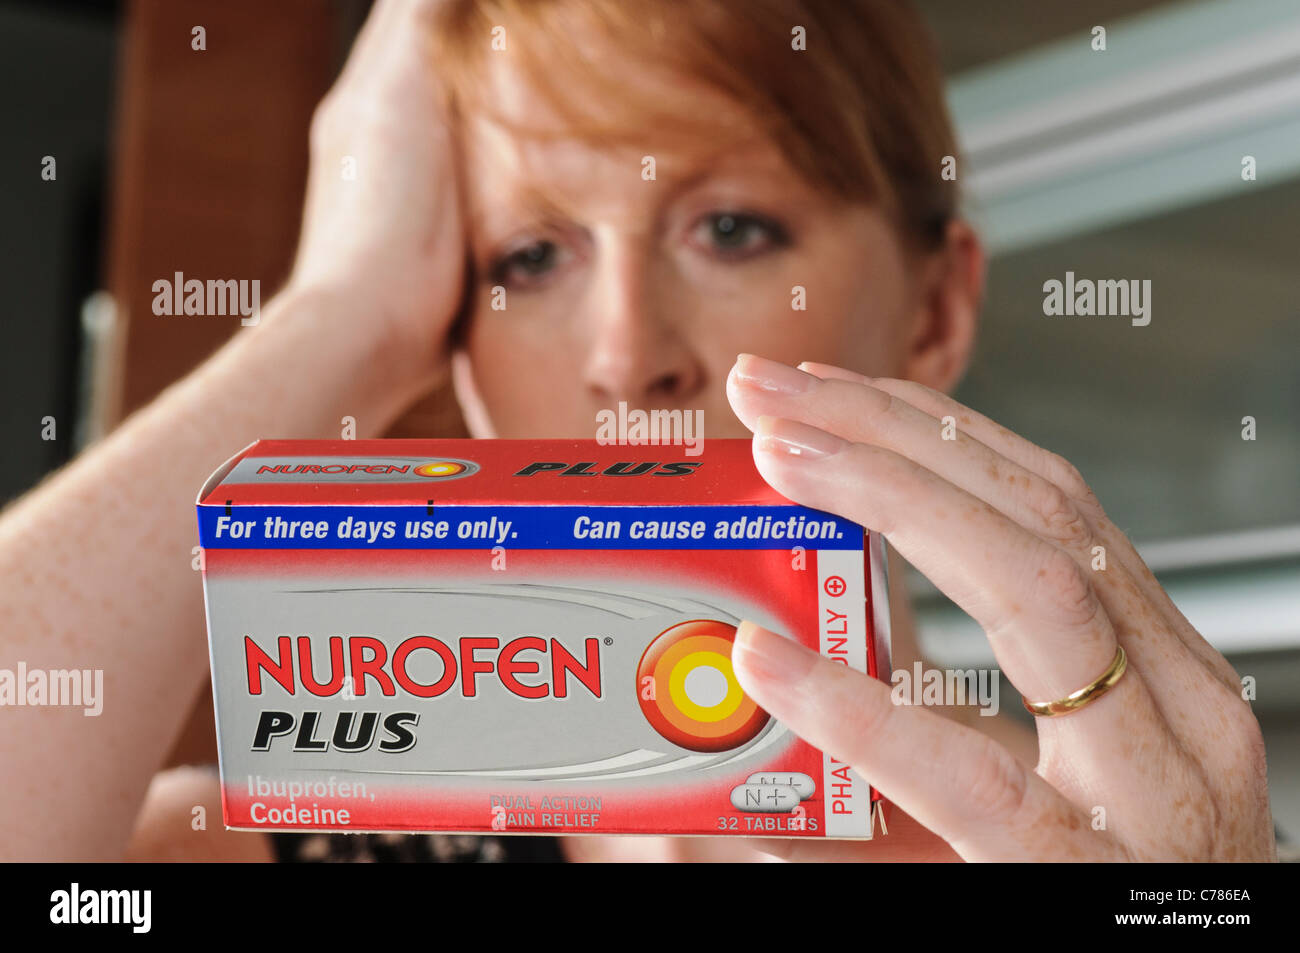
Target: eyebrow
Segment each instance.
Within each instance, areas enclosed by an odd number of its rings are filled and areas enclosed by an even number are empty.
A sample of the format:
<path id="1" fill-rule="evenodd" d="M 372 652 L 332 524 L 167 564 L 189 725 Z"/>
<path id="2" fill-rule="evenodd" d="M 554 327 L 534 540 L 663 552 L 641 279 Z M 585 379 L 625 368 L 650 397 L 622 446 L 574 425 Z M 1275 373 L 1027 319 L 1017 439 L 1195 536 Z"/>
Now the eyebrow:
<path id="1" fill-rule="evenodd" d="M 567 213 L 560 203 L 552 199 L 546 190 L 529 183 L 520 185 L 515 183 L 507 189 L 503 198 L 488 205 L 470 209 L 467 218 L 467 223 L 473 231 L 481 231 L 484 224 L 492 218 L 492 210 L 506 206 L 545 221 L 564 217 Z"/>
<path id="2" fill-rule="evenodd" d="M 741 172 L 771 179 L 776 173 L 771 160 L 767 156 L 757 168 L 737 169 L 733 164 L 719 160 L 725 156 L 752 156 L 751 147 L 757 142 L 767 142 L 761 137 L 756 136 L 705 150 L 692 159 L 692 168 L 678 175 L 661 176 L 657 162 L 655 181 L 659 188 L 658 204 L 662 208 L 710 180 Z M 529 178 L 515 180 L 503 190 L 494 191 L 492 204 L 468 210 L 467 221 L 472 233 L 481 235 L 484 225 L 491 220 L 495 211 L 507 207 L 544 222 L 572 218 L 572 214 L 564 202 L 553 197 L 557 191 L 539 187 Z M 788 170 L 787 174 L 797 177 L 796 171 Z"/>

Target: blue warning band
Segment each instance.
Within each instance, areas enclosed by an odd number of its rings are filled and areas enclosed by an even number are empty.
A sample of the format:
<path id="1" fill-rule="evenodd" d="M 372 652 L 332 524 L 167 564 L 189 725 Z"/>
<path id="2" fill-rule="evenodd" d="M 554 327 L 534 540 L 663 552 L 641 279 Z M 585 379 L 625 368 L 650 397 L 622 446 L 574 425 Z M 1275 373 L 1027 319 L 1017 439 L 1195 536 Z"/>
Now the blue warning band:
<path id="1" fill-rule="evenodd" d="M 200 544 L 206 549 L 491 549 L 495 548 L 577 550 L 600 549 L 702 550 L 773 549 L 862 550 L 863 527 L 841 517 L 797 505 L 777 506 L 733 505 L 711 506 L 551 506 L 541 505 L 329 506 L 235 505 L 199 505 Z"/>

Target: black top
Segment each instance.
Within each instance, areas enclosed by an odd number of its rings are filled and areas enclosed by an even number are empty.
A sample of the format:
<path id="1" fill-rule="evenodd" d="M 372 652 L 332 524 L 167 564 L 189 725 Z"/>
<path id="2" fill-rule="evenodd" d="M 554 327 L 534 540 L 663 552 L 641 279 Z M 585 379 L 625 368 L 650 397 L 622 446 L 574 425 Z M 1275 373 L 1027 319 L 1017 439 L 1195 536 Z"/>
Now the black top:
<path id="1" fill-rule="evenodd" d="M 319 834 L 271 833 L 272 845 L 278 862 L 414 862 L 437 863 L 552 863 L 565 861 L 558 839 L 553 837 L 526 835 L 507 836 L 391 833 L 361 834 Z"/>

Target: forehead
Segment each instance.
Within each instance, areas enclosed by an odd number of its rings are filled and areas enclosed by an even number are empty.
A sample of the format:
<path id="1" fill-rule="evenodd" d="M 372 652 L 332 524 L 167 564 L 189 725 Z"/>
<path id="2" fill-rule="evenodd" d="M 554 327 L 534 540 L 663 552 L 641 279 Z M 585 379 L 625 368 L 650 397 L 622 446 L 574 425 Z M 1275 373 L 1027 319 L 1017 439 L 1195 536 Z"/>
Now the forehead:
<path id="1" fill-rule="evenodd" d="M 548 75 L 543 83 L 508 56 L 488 56 L 484 67 L 482 100 L 490 109 L 470 111 L 463 124 L 468 192 L 475 205 L 497 205 L 504 199 L 527 200 L 531 193 L 545 191 L 553 201 L 592 203 L 605 193 L 635 188 L 647 199 L 713 175 L 742 174 L 788 181 L 794 175 L 775 144 L 749 111 L 701 80 L 651 64 L 624 64 L 608 82 L 596 82 L 572 83 L 562 74 Z M 653 179 L 647 178 L 647 167 L 653 162 Z"/>

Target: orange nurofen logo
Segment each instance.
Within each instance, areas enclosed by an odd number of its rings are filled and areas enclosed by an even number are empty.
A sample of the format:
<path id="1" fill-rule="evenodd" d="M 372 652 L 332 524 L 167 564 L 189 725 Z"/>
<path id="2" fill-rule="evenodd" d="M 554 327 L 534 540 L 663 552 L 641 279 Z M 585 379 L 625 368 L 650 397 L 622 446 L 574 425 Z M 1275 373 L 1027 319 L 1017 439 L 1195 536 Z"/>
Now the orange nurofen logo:
<path id="1" fill-rule="evenodd" d="M 730 657 L 737 627 L 717 620 L 692 620 L 669 627 L 652 641 L 641 658 L 637 671 L 638 696 L 644 717 L 661 736 L 680 747 L 702 752 L 717 752 L 739 747 L 754 739 L 769 721 L 769 715 L 744 693 L 732 670 Z"/>
<path id="2" fill-rule="evenodd" d="M 449 460 L 440 460 L 424 463 L 414 468 L 413 472 L 419 476 L 431 478 L 443 478 L 459 476 L 465 473 L 469 468 L 467 464 L 459 461 Z"/>

